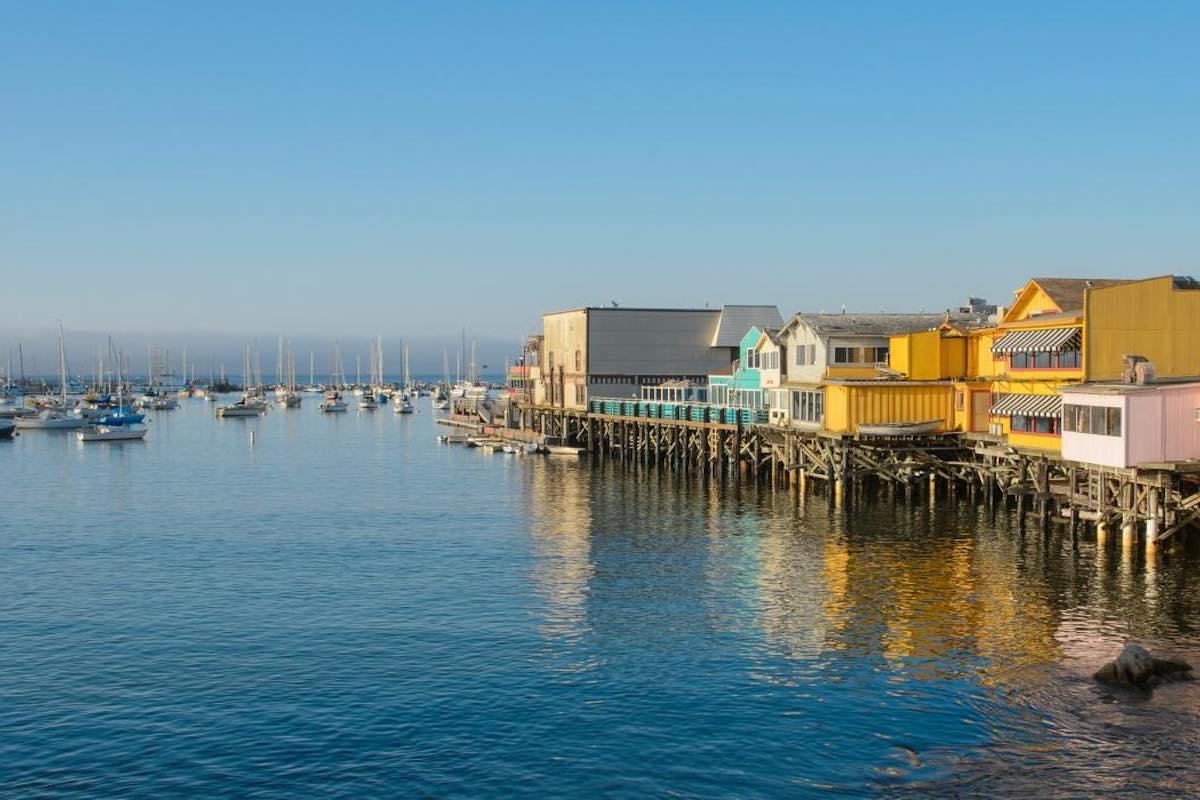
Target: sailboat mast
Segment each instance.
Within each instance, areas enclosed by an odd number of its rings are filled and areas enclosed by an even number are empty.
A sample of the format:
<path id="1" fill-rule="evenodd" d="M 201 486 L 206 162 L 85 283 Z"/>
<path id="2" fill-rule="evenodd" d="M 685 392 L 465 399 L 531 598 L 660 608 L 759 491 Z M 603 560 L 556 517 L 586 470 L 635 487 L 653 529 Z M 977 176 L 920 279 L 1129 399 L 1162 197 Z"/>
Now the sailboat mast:
<path id="1" fill-rule="evenodd" d="M 60 373 L 61 397 L 64 412 L 66 411 L 67 401 L 66 370 L 65 348 L 63 338 L 63 326 L 60 321 L 59 327 Z"/>

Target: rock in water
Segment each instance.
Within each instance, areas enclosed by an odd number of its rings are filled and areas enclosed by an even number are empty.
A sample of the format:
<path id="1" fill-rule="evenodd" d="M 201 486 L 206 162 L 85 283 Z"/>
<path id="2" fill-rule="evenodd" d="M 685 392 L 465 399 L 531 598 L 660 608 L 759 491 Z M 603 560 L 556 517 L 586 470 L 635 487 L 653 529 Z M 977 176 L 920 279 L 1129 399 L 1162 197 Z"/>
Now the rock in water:
<path id="1" fill-rule="evenodd" d="M 1190 677 L 1191 667 L 1186 662 L 1156 658 L 1140 645 L 1129 644 L 1122 651 L 1116 660 L 1103 667 L 1093 675 L 1098 680 L 1105 683 L 1150 689 L 1165 681 L 1182 680 Z"/>

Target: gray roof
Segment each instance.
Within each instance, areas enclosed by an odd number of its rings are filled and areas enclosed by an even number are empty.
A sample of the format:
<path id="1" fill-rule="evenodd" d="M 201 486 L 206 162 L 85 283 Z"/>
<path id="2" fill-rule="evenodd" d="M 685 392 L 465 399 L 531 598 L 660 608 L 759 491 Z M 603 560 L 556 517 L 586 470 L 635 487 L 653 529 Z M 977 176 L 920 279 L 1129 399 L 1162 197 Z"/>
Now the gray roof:
<path id="1" fill-rule="evenodd" d="M 885 336 L 933 329 L 938 327 L 946 318 L 945 314 L 905 314 L 887 313 L 865 314 L 850 313 L 836 314 L 811 314 L 801 313 L 793 317 L 793 321 L 800 320 L 806 323 L 820 335 L 827 336 Z"/>
<path id="2" fill-rule="evenodd" d="M 723 305 L 719 322 L 710 346 L 735 348 L 740 345 L 741 340 L 753 326 L 761 330 L 767 328 L 779 328 L 784 322 L 777 307 L 772 305 Z"/>

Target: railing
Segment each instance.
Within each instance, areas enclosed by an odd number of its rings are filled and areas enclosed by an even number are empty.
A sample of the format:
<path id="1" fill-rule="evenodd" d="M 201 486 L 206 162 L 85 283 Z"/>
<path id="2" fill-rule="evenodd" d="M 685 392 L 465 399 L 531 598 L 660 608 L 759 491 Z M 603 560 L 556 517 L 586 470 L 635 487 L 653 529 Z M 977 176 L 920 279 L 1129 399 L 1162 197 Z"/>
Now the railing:
<path id="1" fill-rule="evenodd" d="M 754 425 L 768 423 L 767 409 L 756 409 L 690 401 L 668 402 L 618 398 L 593 398 L 588 401 L 588 411 L 592 413 L 639 418 L 732 424 Z"/>

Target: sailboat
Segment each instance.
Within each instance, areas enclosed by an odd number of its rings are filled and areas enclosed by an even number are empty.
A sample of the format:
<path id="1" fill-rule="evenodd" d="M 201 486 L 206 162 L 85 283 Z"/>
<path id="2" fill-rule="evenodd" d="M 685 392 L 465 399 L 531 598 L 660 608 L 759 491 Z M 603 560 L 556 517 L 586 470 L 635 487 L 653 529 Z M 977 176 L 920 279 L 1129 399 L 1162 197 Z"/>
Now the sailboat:
<path id="1" fill-rule="evenodd" d="M 131 415 L 119 413 L 108 422 L 87 427 L 77 432 L 78 439 L 82 442 L 107 442 L 140 440 L 144 439 L 147 433 L 147 428 L 141 424 L 142 415 Z M 120 372 L 120 355 L 118 354 L 117 392 L 118 402 L 118 409 L 124 409 L 124 396 L 123 379 Z"/>
<path id="2" fill-rule="evenodd" d="M 411 396 L 411 391 L 409 371 L 409 353 L 407 345 L 403 346 L 403 373 L 402 392 L 398 400 L 393 407 L 396 414 L 413 414 L 415 410 Z"/>
<path id="3" fill-rule="evenodd" d="M 330 377 L 330 386 L 319 408 L 322 413 L 342 413 L 347 411 L 347 405 L 338 388 L 346 381 L 341 366 L 340 349 L 335 341 L 333 361 Z"/>
<path id="4" fill-rule="evenodd" d="M 210 377 L 209 384 L 205 393 L 206 400 L 210 402 L 216 402 L 218 399 L 218 393 L 216 389 L 214 366 L 215 366 L 214 355 L 210 347 Z"/>
<path id="5" fill-rule="evenodd" d="M 223 418 L 236 417 L 256 417 L 266 412 L 266 403 L 256 386 L 250 386 L 250 363 L 249 346 L 244 350 L 243 369 L 243 383 L 245 390 L 241 399 L 233 403 L 219 406 L 216 412 L 218 416 Z"/>
<path id="6" fill-rule="evenodd" d="M 444 347 L 443 356 L 443 382 L 438 385 L 436 394 L 432 402 L 432 406 L 434 410 L 446 410 L 450 408 L 450 401 L 447 392 L 449 381 L 448 374 L 448 355 Z"/>
<path id="7" fill-rule="evenodd" d="M 284 399 L 292 390 L 287 378 L 288 367 L 288 363 L 285 359 L 283 344 L 283 338 L 281 334 L 278 338 L 276 362 L 276 377 L 275 394 L 278 399 Z M 285 407 L 292 407 L 287 405 L 285 401 Z"/>
<path id="8" fill-rule="evenodd" d="M 31 429 L 78 429 L 86 425 L 86 421 L 80 414 L 70 412 L 67 397 L 67 371 L 62 322 L 59 322 L 59 343 L 60 401 L 59 408 L 47 408 L 36 416 L 32 417 L 19 418 L 15 423 L 17 428 L 22 430 Z"/>
<path id="9" fill-rule="evenodd" d="M 299 408 L 301 405 L 301 394 L 296 391 L 295 374 L 294 353 L 289 350 L 286 355 L 286 359 L 284 369 L 284 393 L 279 396 L 284 408 Z"/>

